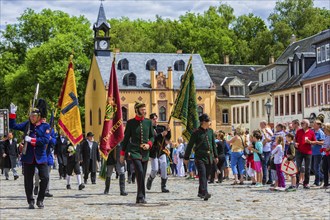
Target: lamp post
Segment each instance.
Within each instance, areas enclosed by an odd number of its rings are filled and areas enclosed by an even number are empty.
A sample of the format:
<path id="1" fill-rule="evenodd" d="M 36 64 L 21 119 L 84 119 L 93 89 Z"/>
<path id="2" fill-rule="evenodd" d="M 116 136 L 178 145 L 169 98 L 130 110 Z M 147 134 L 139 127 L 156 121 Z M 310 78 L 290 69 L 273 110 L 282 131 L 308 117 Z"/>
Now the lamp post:
<path id="1" fill-rule="evenodd" d="M 270 100 L 269 98 L 267 101 L 267 103 L 265 103 L 265 106 L 268 118 L 268 125 L 270 123 L 270 119 L 271 109 L 273 105 Z"/>

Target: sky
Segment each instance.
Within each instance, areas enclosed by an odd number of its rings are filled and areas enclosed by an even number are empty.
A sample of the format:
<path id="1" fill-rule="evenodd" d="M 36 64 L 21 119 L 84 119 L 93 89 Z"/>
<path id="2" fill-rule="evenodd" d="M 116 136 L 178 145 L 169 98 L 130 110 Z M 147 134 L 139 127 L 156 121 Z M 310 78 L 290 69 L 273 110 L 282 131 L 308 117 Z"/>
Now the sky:
<path id="1" fill-rule="evenodd" d="M 202 13 L 211 6 L 218 6 L 220 1 L 218 0 L 134 0 L 103 0 L 102 2 L 104 6 L 107 19 L 114 18 L 119 18 L 123 16 L 133 19 L 141 18 L 147 20 L 154 20 L 157 14 L 163 18 L 176 19 L 187 12 Z M 6 24 L 12 24 L 17 22 L 17 18 L 23 13 L 25 9 L 30 8 L 38 12 L 45 8 L 49 8 L 53 10 L 60 10 L 75 16 L 83 15 L 93 24 L 96 20 L 101 0 L 0 0 L 0 29 L 4 29 Z M 239 16 L 243 14 L 253 13 L 266 21 L 268 16 L 272 12 L 276 2 L 276 0 L 223 0 L 222 2 L 230 5 L 234 10 L 235 15 Z M 314 0 L 314 5 L 323 8 L 330 10 L 330 5 L 329 0 Z"/>

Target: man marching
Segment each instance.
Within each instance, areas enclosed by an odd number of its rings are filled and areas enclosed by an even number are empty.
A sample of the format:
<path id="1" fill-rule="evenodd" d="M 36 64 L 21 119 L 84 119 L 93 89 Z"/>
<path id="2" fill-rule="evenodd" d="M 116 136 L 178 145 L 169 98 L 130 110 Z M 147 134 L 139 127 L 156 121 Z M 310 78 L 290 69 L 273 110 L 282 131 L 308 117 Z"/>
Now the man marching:
<path id="1" fill-rule="evenodd" d="M 45 100 L 39 99 L 37 106 L 37 108 L 32 109 L 30 116 L 28 121 L 16 125 L 16 115 L 17 107 L 11 102 L 10 109 L 10 119 L 9 124 L 11 129 L 22 131 L 24 132 L 28 126 L 30 128 L 27 133 L 24 139 L 27 143 L 26 154 L 22 154 L 21 160 L 24 164 L 24 182 L 25 190 L 27 201 L 29 205 L 29 209 L 34 209 L 34 202 L 35 202 L 32 191 L 33 191 L 33 179 L 35 172 L 35 167 L 37 167 L 39 171 L 40 183 L 40 188 L 37 199 L 37 206 L 40 208 L 44 208 L 43 202 L 49 178 L 46 149 L 50 139 L 50 124 L 42 122 L 42 118 L 46 118 L 47 115 L 46 104 Z"/>
<path id="2" fill-rule="evenodd" d="M 136 203 L 146 203 L 145 196 L 145 179 L 148 161 L 149 159 L 149 152 L 151 147 L 154 140 L 154 131 L 152 125 L 151 120 L 145 118 L 146 112 L 146 105 L 141 102 L 136 102 L 135 107 L 134 105 L 136 115 L 135 118 L 128 120 L 126 126 L 124 134 L 124 139 L 122 143 L 122 149 L 120 153 L 120 162 L 124 164 L 125 156 L 125 152 L 127 151 L 129 157 L 132 161 L 134 165 L 137 181 L 137 194 Z"/>
<path id="3" fill-rule="evenodd" d="M 154 141 L 152 150 L 150 151 L 151 163 L 151 173 L 147 180 L 147 189 L 150 190 L 152 185 L 152 183 L 157 174 L 159 170 L 159 166 L 160 166 L 161 176 L 161 191 L 164 193 L 168 193 L 169 191 L 170 190 L 166 189 L 167 175 L 167 156 L 165 146 L 166 148 L 167 142 L 171 137 L 171 133 L 169 129 L 164 126 L 157 125 L 157 121 L 158 117 L 155 113 L 150 114 L 150 119 L 152 122 L 153 127 L 155 135 L 155 141 Z"/>

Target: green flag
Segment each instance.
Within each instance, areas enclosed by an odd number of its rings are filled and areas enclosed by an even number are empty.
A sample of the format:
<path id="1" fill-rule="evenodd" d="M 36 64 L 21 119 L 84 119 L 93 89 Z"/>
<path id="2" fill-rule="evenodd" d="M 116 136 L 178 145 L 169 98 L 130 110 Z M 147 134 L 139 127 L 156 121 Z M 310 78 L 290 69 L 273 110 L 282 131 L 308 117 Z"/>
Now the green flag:
<path id="1" fill-rule="evenodd" d="M 182 124 L 185 129 L 183 132 L 183 136 L 188 142 L 190 138 L 193 131 L 199 126 L 199 122 L 197 110 L 196 91 L 191 61 L 191 57 L 190 59 L 187 68 L 182 80 L 180 90 L 175 102 L 175 104 L 171 114 L 171 117 L 175 118 L 181 121 Z"/>

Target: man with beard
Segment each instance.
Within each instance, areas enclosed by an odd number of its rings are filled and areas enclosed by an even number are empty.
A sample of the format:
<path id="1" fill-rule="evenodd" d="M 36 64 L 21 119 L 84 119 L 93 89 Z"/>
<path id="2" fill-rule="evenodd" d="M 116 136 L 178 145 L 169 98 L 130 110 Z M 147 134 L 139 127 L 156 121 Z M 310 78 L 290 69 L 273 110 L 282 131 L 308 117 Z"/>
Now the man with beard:
<path id="1" fill-rule="evenodd" d="M 147 189 L 150 190 L 152 185 L 152 183 L 157 174 L 159 170 L 159 166 L 160 166 L 161 178 L 161 191 L 164 193 L 168 193 L 169 191 L 170 190 L 166 189 L 167 175 L 167 157 L 170 153 L 168 149 L 166 149 L 167 142 L 171 137 L 171 133 L 169 128 L 164 126 L 157 125 L 157 121 L 158 117 L 155 112 L 150 115 L 150 119 L 152 122 L 153 127 L 155 136 L 154 137 L 155 139 L 152 150 L 150 151 L 151 163 L 151 173 L 147 180 Z"/>
<path id="2" fill-rule="evenodd" d="M 134 165 L 137 181 L 137 194 L 136 203 L 146 204 L 145 195 L 145 179 L 148 161 L 149 159 L 149 152 L 151 148 L 154 141 L 154 132 L 151 120 L 145 118 L 146 112 L 146 105 L 141 102 L 136 102 L 135 107 L 134 105 L 136 115 L 135 118 L 128 120 L 126 126 L 124 134 L 124 139 L 122 143 L 122 149 L 120 153 L 120 162 L 124 164 L 125 156 L 125 152 L 127 152 L 128 156 L 132 161 Z"/>

